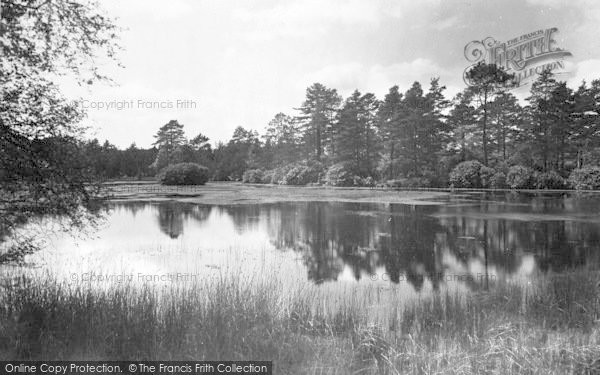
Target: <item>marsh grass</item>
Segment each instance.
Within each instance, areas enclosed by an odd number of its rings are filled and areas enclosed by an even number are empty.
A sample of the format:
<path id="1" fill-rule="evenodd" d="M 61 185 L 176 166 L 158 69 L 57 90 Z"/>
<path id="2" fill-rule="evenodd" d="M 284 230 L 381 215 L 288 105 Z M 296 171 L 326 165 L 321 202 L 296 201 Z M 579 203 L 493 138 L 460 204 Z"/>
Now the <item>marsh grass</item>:
<path id="1" fill-rule="evenodd" d="M 403 301 L 399 296 L 382 297 L 375 288 L 358 291 L 352 287 L 334 297 L 325 288 L 311 287 L 284 288 L 274 275 L 261 279 L 246 279 L 242 276 L 225 276 L 192 284 L 157 287 L 123 284 L 99 290 L 83 285 L 71 285 L 47 278 L 19 278 L 17 282 L 6 286 L 0 295 L 0 357 L 4 359 L 88 359 L 273 360 L 276 374 L 566 374 L 594 374 L 600 372 L 600 352 L 599 307 L 597 283 L 599 275 L 591 269 L 575 272 L 542 276 L 533 284 L 495 282 L 488 291 L 471 293 L 441 292 L 414 300 Z M 384 306 L 374 313 L 373 306 Z"/>

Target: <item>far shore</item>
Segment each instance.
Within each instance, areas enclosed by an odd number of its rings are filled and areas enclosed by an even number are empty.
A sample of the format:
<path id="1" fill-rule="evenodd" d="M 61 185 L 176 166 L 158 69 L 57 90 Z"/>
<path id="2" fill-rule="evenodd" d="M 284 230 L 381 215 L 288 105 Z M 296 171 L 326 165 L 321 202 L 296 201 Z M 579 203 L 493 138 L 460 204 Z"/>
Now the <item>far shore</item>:
<path id="1" fill-rule="evenodd" d="M 189 203 L 224 205 L 239 204 L 252 204 L 286 202 L 315 201 L 378 203 L 396 203 L 422 205 L 429 204 L 438 204 L 434 200 L 448 196 L 450 191 L 430 191 L 396 190 L 376 188 L 348 188 L 312 186 L 258 185 L 235 182 L 210 182 L 205 185 L 193 186 L 164 186 L 151 181 L 125 181 L 106 183 L 107 191 L 107 199 L 113 201 L 157 201 L 176 200 Z"/>

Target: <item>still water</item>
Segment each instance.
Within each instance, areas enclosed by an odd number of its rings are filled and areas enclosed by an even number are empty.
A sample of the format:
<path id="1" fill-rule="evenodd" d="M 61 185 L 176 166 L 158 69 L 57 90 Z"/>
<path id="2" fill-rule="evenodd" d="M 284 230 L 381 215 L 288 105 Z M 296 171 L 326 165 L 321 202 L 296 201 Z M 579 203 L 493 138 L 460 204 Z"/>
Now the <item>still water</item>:
<path id="1" fill-rule="evenodd" d="M 453 287 L 470 290 L 486 287 L 491 280 L 506 279 L 526 282 L 546 272 L 559 272 L 585 266 L 600 267 L 600 197 L 592 195 L 475 194 L 457 195 L 420 205 L 325 202 L 299 202 L 221 206 L 198 205 L 173 201 L 112 203 L 99 229 L 89 236 L 76 239 L 68 235 L 59 233 L 52 235 L 48 248 L 29 259 L 40 269 L 81 283 L 108 284 L 126 280 L 167 283 L 182 282 L 229 273 L 276 274 L 293 282 L 329 287 L 351 283 L 399 286 L 413 294 Z"/>

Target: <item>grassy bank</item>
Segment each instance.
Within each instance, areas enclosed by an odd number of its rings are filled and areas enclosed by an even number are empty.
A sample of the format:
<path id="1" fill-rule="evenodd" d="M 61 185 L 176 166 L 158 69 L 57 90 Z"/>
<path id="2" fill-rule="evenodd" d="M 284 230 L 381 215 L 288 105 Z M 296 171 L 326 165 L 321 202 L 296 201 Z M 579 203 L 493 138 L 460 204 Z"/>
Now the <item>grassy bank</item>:
<path id="1" fill-rule="evenodd" d="M 410 302 L 403 302 L 400 296 L 378 314 L 372 314 L 370 309 L 381 297 L 375 288 L 358 293 L 350 287 L 330 304 L 320 288 L 300 288 L 284 291 L 276 279 L 244 280 L 237 277 L 219 278 L 185 287 L 147 288 L 123 284 L 114 288 L 98 290 L 41 279 L 25 280 L 6 288 L 0 295 L 0 357 L 4 359 L 182 359 L 273 360 L 277 374 L 475 374 L 484 373 L 513 374 L 591 374 L 600 372 L 600 330 L 596 320 L 600 313 L 596 285 L 598 274 L 591 271 L 544 277 L 534 285 L 510 285 L 498 281 L 488 292 L 469 295 L 439 294 Z"/>

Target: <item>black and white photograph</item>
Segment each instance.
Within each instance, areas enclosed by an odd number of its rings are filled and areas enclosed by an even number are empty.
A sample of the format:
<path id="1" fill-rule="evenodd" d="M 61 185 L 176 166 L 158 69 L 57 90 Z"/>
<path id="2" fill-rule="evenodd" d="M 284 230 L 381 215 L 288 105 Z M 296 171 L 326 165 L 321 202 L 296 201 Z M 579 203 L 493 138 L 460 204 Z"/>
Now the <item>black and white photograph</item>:
<path id="1" fill-rule="evenodd" d="M 59 375 L 84 374 L 419 375 L 423 374 L 600 375 L 600 0 L 0 0 L 0 374 Z"/>

